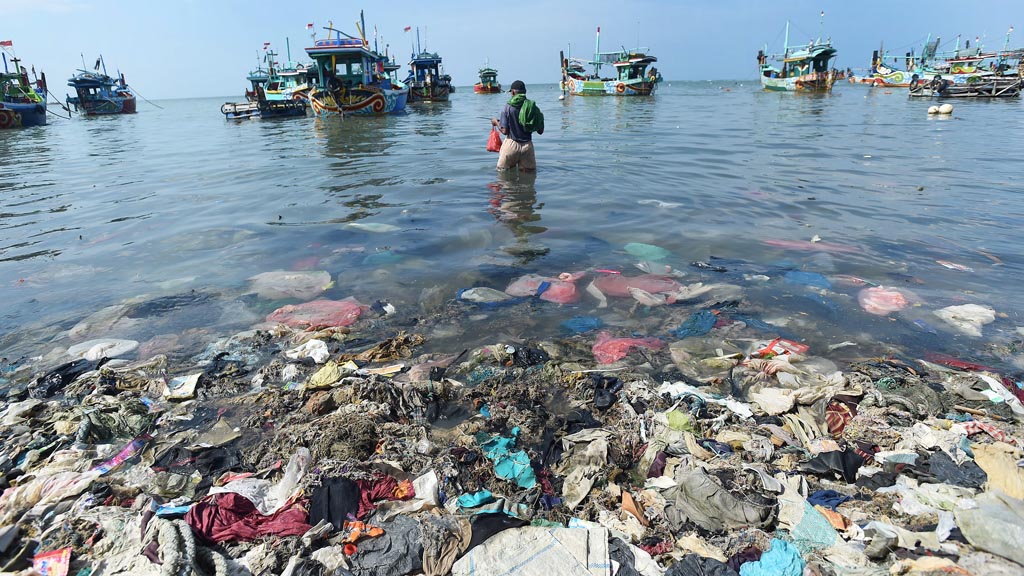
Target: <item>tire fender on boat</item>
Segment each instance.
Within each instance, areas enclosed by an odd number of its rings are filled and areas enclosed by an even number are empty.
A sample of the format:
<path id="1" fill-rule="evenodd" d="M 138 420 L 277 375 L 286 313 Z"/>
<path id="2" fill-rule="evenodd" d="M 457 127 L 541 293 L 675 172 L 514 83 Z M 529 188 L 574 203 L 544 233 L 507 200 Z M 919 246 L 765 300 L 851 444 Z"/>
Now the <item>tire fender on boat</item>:
<path id="1" fill-rule="evenodd" d="M 622 94 L 620 93 L 624 93 L 625 89 L 625 85 L 621 82 L 616 85 L 616 92 Z"/>

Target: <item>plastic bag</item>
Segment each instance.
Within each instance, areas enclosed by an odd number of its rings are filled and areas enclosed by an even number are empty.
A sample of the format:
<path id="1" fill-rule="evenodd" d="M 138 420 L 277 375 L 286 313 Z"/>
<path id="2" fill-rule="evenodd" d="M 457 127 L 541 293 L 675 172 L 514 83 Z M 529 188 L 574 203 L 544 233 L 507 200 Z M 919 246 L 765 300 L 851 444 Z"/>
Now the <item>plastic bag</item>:
<path id="1" fill-rule="evenodd" d="M 496 128 L 492 127 L 488 141 L 487 146 L 487 151 L 496 153 L 500 151 L 502 143 L 502 140 L 499 133 Z"/>

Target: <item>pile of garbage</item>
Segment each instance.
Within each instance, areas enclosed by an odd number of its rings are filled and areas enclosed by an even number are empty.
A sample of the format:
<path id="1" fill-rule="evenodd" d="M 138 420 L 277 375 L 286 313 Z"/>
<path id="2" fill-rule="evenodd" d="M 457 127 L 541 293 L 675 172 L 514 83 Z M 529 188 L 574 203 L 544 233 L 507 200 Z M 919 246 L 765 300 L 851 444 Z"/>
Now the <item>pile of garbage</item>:
<path id="1" fill-rule="evenodd" d="M 483 315 L 587 303 L 590 313 L 565 320 L 560 336 L 533 341 L 509 339 L 466 350 L 430 350 L 429 322 L 412 323 L 389 304 L 319 298 L 324 279 L 292 274 L 296 292 L 264 286 L 274 275 L 257 279 L 267 298 L 304 299 L 278 308 L 249 330 L 212 343 L 198 355 L 172 360 L 128 339 L 98 338 L 18 365 L 5 363 L 0 462 L 0 573 L 58 575 L 443 575 L 536 574 L 587 575 L 1020 574 L 1024 567 L 1024 452 L 1019 427 L 1024 415 L 1022 384 L 997 369 L 946 356 L 913 359 L 899 353 L 837 359 L 852 343 L 808 343 L 746 308 L 741 287 L 729 284 L 684 283 L 670 269 L 633 276 L 606 270 L 522 277 L 505 289 L 469 287 L 445 305 L 448 313 Z M 867 287 L 858 300 L 866 313 L 884 315 L 910 305 L 909 298 L 881 287 Z M 993 320 L 986 311 L 961 307 L 935 315 L 972 333 Z"/>

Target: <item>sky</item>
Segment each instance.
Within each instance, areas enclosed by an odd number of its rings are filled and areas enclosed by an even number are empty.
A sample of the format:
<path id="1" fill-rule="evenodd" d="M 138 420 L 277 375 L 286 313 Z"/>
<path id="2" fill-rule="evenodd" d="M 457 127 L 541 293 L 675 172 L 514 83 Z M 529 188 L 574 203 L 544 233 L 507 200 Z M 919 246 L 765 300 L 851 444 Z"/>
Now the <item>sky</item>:
<path id="1" fill-rule="evenodd" d="M 499 82 L 553 83 L 559 80 L 558 52 L 571 48 L 573 56 L 592 56 L 596 27 L 601 26 L 601 51 L 644 46 L 659 59 L 657 66 L 666 80 L 756 79 L 756 52 L 767 44 L 770 52 L 781 50 L 786 19 L 792 21 L 790 43 L 804 43 L 820 34 L 830 36 L 838 52 L 835 67 L 865 68 L 880 43 L 900 55 L 913 47 L 916 53 L 929 34 L 952 44 L 959 33 L 965 39 L 979 37 L 986 48 L 1002 48 L 1008 27 L 1017 24 L 1009 47 L 1024 47 L 1024 0 L 507 0 L 501 1 L 395 0 L 364 5 L 367 34 L 371 44 L 375 25 L 381 50 L 386 42 L 399 63 L 407 64 L 418 26 L 423 47 L 442 56 L 446 70 L 458 87 L 472 85 L 485 61 L 499 71 Z M 51 91 L 58 96 L 71 92 L 65 81 L 86 61 L 90 67 L 102 53 L 109 73 L 124 72 L 129 84 L 146 99 L 241 96 L 247 85 L 245 74 L 256 65 L 265 41 L 286 60 L 286 38 L 290 39 L 292 59 L 304 59 L 303 48 L 312 44 L 306 25 L 313 22 L 320 38 L 329 21 L 345 32 L 356 36 L 359 4 L 324 0 L 298 2 L 254 0 L 0 0 L 0 40 L 11 40 L 24 63 L 46 72 Z M 818 13 L 825 11 L 823 25 Z"/>

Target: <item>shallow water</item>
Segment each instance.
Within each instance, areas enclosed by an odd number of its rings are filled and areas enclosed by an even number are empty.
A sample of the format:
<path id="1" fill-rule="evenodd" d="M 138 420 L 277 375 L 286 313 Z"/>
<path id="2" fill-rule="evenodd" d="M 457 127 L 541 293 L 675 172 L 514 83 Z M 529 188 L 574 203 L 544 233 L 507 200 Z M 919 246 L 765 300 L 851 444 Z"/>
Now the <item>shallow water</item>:
<path id="1" fill-rule="evenodd" d="M 547 131 L 536 139 L 539 171 L 535 178 L 500 178 L 493 169 L 497 155 L 485 152 L 489 123 L 506 98 L 460 89 L 449 104 L 419 106 L 395 117 L 226 122 L 218 111 L 225 98 L 164 101 L 133 116 L 55 120 L 48 126 L 0 134 L 0 356 L 36 355 L 75 342 L 66 330 L 104 306 L 164 298 L 105 335 L 140 340 L 176 337 L 180 354 L 194 353 L 208 342 L 258 323 L 281 302 L 247 296 L 247 278 L 269 270 L 326 269 L 336 281 L 324 296 L 394 303 L 407 328 L 473 285 L 502 289 L 516 276 L 602 268 L 639 274 L 623 246 L 631 242 L 654 244 L 673 253 L 662 262 L 687 273 L 682 282 L 724 281 L 745 287 L 743 308 L 812 343 L 812 354 L 843 340 L 858 341 L 857 354 L 878 353 L 877 341 L 909 354 L 933 351 L 1000 363 L 985 351 L 1019 338 L 1023 214 L 1018 199 L 1024 159 L 1024 112 L 1020 102 L 958 102 L 951 118 L 928 117 L 929 102 L 911 101 L 903 94 L 843 84 L 829 97 L 765 93 L 751 83 L 671 83 L 651 99 L 558 98 L 556 86 L 534 86 L 529 92 L 545 113 Z M 436 349 L 450 351 L 506 337 L 540 338 L 562 334 L 557 323 L 574 315 L 596 313 L 588 296 L 576 307 L 539 303 L 488 312 L 464 305 L 427 330 Z M 781 278 L 790 270 L 854 276 L 913 292 L 916 306 L 888 317 L 870 316 L 857 305 L 857 287 L 837 285 L 822 295 Z M 963 302 L 990 305 L 1001 315 L 977 338 L 957 334 L 931 312 Z M 630 303 L 619 301 L 601 314 L 612 321 L 625 319 Z M 808 242 L 817 236 L 813 249 L 788 249 L 764 243 L 771 240 Z M 707 272 L 689 265 L 698 260 L 726 267 L 726 273 Z M 965 266 L 971 271 L 948 270 L 937 259 Z M 626 320 L 616 333 L 631 333 Z"/>

